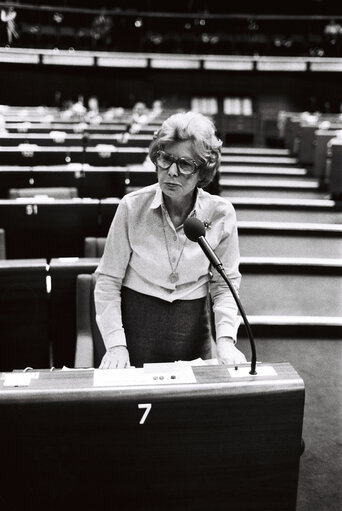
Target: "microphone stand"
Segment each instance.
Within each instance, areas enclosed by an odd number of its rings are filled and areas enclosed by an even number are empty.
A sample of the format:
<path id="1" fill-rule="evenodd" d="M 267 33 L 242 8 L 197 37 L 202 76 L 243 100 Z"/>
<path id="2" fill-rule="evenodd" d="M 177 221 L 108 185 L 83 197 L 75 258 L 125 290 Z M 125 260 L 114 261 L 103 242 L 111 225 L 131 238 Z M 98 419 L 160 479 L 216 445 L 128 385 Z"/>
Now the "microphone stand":
<path id="1" fill-rule="evenodd" d="M 256 352 L 256 348 L 254 339 L 252 331 L 243 307 L 234 287 L 231 283 L 221 263 L 215 266 L 216 269 L 220 274 L 227 284 L 232 294 L 237 305 L 246 327 L 249 338 L 252 353 L 251 360 L 251 369 L 249 374 L 253 375 L 257 375 L 256 367 L 257 357 Z"/>
<path id="2" fill-rule="evenodd" d="M 256 364 L 257 360 L 256 353 L 256 348 L 253 334 L 246 315 L 242 305 L 235 289 L 229 280 L 222 263 L 213 250 L 205 237 L 205 226 L 201 221 L 194 217 L 187 219 L 184 223 L 184 234 L 192 241 L 198 243 L 212 265 L 220 274 L 228 286 L 233 296 L 245 324 L 249 338 L 252 353 L 251 360 L 251 369 L 249 374 L 256 375 Z"/>

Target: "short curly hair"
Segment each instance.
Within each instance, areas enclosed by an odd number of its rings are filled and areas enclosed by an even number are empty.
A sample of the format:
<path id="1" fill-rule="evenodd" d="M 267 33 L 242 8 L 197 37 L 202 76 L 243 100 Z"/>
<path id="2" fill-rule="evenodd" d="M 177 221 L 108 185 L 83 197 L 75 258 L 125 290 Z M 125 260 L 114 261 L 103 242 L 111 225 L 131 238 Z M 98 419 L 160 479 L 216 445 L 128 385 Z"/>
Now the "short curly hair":
<path id="1" fill-rule="evenodd" d="M 212 121 L 201 113 L 189 111 L 184 113 L 177 113 L 172 115 L 164 121 L 160 129 L 155 134 L 149 148 L 149 154 L 150 158 L 154 164 L 157 151 L 166 149 L 168 145 L 178 142 L 190 140 L 192 144 L 195 159 L 199 165 L 199 180 L 197 186 L 203 188 L 207 186 L 213 179 L 220 165 L 222 142 L 215 134 L 215 127 Z"/>

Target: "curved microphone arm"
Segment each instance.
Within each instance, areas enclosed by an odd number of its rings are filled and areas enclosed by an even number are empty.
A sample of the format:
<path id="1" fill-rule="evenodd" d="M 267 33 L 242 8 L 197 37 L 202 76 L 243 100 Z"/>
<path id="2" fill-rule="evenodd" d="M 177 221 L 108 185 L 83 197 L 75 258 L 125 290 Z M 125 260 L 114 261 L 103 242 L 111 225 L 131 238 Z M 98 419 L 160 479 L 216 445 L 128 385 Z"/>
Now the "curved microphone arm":
<path id="1" fill-rule="evenodd" d="M 250 374 L 254 375 L 257 374 L 256 369 L 256 363 L 257 359 L 255 342 L 251 328 L 244 310 L 237 293 L 234 287 L 229 280 L 222 263 L 215 253 L 205 237 L 205 226 L 200 220 L 195 217 L 190 217 L 184 223 L 184 232 L 188 239 L 199 244 L 201 248 L 211 263 L 224 279 L 228 286 L 234 298 L 245 324 L 249 338 L 252 353 Z"/>
<path id="2" fill-rule="evenodd" d="M 221 263 L 216 268 L 227 284 L 232 294 L 237 305 L 246 327 L 250 343 L 252 355 L 251 356 L 251 366 L 250 375 L 257 375 L 256 367 L 257 357 L 256 352 L 256 348 L 253 334 L 245 312 L 242 305 L 237 293 L 234 287 L 230 281 Z"/>

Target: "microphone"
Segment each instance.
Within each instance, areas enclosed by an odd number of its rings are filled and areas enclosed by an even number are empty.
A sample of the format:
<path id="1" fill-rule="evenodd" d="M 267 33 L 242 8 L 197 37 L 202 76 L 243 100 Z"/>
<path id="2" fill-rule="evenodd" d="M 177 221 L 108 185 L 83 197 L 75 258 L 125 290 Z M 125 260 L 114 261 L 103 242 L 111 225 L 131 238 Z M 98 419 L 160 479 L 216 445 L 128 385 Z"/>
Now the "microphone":
<path id="1" fill-rule="evenodd" d="M 205 229 L 204 224 L 195 217 L 191 217 L 184 222 L 184 231 L 188 239 L 194 242 L 198 242 L 202 249 L 205 254 L 213 266 L 217 269 L 223 265 L 220 260 L 216 255 L 212 248 L 208 242 L 205 237 Z"/>
<path id="2" fill-rule="evenodd" d="M 250 343 L 252 355 L 251 360 L 251 366 L 250 375 L 256 375 L 256 364 L 257 360 L 255 343 L 252 331 L 245 312 L 235 289 L 229 280 L 222 263 L 215 253 L 205 237 L 205 228 L 203 223 L 195 217 L 191 217 L 184 222 L 184 232 L 188 239 L 198 243 L 210 262 L 220 274 L 227 284 L 232 294 L 237 305 L 246 327 Z"/>

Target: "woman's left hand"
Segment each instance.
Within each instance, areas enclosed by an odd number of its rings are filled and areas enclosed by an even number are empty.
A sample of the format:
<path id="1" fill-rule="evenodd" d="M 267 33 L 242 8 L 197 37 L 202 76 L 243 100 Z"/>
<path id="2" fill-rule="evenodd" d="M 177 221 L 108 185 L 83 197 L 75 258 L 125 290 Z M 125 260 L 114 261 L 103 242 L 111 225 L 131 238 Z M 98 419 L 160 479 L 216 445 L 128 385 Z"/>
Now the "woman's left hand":
<path id="1" fill-rule="evenodd" d="M 235 347 L 233 338 L 228 337 L 220 337 L 216 343 L 216 347 L 218 363 L 221 364 L 237 365 L 243 363 L 247 363 L 245 355 L 239 350 Z"/>

